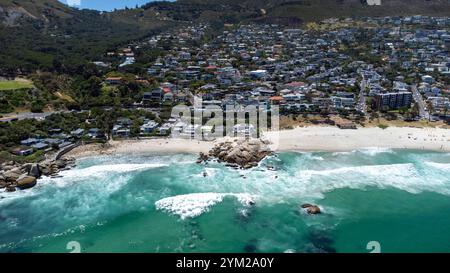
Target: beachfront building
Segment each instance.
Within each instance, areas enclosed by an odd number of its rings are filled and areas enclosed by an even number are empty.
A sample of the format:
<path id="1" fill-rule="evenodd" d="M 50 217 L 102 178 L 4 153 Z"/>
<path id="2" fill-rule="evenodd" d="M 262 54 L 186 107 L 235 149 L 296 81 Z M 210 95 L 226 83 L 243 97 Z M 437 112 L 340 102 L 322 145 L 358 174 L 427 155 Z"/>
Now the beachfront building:
<path id="1" fill-rule="evenodd" d="M 148 121 L 140 127 L 140 135 L 152 134 L 158 126 L 158 123 L 152 120 Z"/>
<path id="2" fill-rule="evenodd" d="M 405 107 L 409 108 L 411 105 L 413 99 L 412 94 L 411 92 L 392 92 L 390 93 L 385 93 L 376 95 L 374 99 L 374 106 L 378 111 L 383 110 L 392 110 L 399 109 Z"/>
<path id="3" fill-rule="evenodd" d="M 112 130 L 112 134 L 114 137 L 118 137 L 125 138 L 129 137 L 131 130 L 127 127 L 125 127 L 121 125 L 114 125 L 113 129 Z"/>

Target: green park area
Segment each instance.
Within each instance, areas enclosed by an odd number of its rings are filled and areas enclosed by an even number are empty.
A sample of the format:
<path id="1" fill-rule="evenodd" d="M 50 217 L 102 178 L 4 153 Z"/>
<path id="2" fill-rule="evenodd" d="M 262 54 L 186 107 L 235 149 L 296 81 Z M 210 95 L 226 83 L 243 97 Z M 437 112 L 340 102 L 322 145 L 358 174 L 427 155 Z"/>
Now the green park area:
<path id="1" fill-rule="evenodd" d="M 22 80 L 11 80 L 9 81 L 0 81 L 0 91 L 7 90 L 16 90 L 21 89 L 32 88 L 33 86 L 33 85 L 30 81 Z"/>

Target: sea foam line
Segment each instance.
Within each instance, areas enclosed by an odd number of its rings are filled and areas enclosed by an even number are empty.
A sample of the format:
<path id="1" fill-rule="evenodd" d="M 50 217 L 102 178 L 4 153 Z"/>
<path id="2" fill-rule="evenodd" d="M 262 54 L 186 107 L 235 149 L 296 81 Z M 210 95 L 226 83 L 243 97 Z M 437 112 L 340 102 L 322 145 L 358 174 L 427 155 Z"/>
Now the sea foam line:
<path id="1" fill-rule="evenodd" d="M 313 176 L 323 176 L 336 175 L 350 173 L 361 173 L 365 175 L 377 176 L 384 175 L 393 175 L 397 174 L 406 175 L 411 175 L 416 174 L 415 166 L 411 163 L 407 163 L 405 164 L 377 165 L 370 165 L 351 167 L 344 167 L 335 169 L 315 170 L 304 170 L 298 172 L 299 176 L 309 179 Z"/>
<path id="2" fill-rule="evenodd" d="M 120 164 L 102 165 L 98 165 L 80 169 L 76 169 L 70 170 L 64 173 L 64 176 L 87 177 L 92 176 L 102 176 L 106 173 L 124 173 L 142 170 L 157 168 L 169 166 L 166 164 L 148 163 L 150 164 Z"/>
<path id="3" fill-rule="evenodd" d="M 450 169 L 450 163 L 445 163 L 429 162 L 425 162 L 425 164 L 429 166 L 440 170 L 449 171 Z"/>
<path id="4" fill-rule="evenodd" d="M 253 196 L 244 193 L 240 194 L 230 193 L 195 193 L 191 194 L 179 195 L 165 198 L 160 200 L 155 203 L 157 210 L 162 210 L 179 216 L 183 219 L 196 217 L 208 211 L 213 206 L 223 201 L 224 197 L 235 197 L 242 205 L 249 206 L 253 203 Z"/>

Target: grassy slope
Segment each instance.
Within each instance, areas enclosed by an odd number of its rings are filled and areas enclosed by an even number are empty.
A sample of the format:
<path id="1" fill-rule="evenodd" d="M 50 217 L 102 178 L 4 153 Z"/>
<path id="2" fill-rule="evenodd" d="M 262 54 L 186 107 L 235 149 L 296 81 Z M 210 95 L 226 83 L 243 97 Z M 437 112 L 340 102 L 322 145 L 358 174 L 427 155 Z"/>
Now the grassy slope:
<path id="1" fill-rule="evenodd" d="M 16 80 L 12 81 L 0 81 L 0 91 L 9 90 L 14 90 L 32 88 L 33 86 L 33 84 L 31 82 L 19 80 Z"/>

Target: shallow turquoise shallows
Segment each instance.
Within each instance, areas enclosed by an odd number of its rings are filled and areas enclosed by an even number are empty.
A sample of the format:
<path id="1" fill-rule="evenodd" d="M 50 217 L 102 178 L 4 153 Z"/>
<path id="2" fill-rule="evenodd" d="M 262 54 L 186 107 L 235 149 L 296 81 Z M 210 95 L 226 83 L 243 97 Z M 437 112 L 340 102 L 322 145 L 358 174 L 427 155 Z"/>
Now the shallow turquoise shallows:
<path id="1" fill-rule="evenodd" d="M 138 155 L 92 157 L 78 160 L 78 168 L 63 172 L 62 178 L 40 180 L 34 189 L 12 193 L 0 192 L 0 252 L 70 252 L 74 244 L 81 246 L 81 252 L 343 252 L 369 252 L 368 243 L 379 245 L 381 252 L 450 252 L 450 154 L 416 151 L 406 151 L 382 149 L 365 149 L 350 152 L 332 153 L 321 152 L 311 153 L 289 152 L 270 157 L 253 170 L 235 170 L 216 163 L 196 165 L 196 156 L 187 154 L 142 156 Z M 307 215 L 299 206 L 305 203 L 317 203 L 324 212 L 320 215 Z"/>

